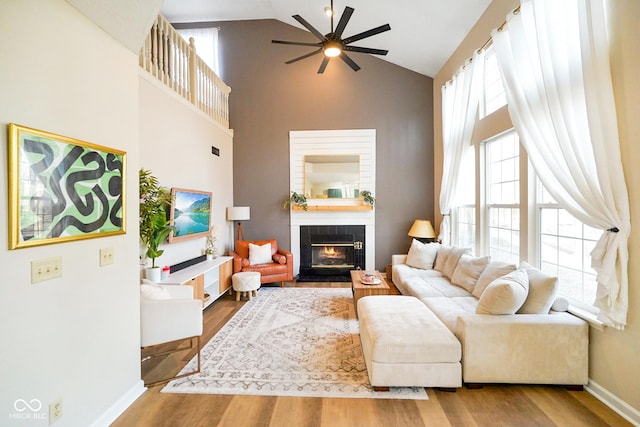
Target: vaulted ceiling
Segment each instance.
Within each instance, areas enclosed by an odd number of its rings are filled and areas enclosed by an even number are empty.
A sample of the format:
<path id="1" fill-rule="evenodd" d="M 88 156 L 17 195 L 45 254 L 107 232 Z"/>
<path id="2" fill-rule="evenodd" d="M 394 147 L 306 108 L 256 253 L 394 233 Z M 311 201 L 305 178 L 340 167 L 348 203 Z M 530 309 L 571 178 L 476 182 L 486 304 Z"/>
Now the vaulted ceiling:
<path id="1" fill-rule="evenodd" d="M 488 6 L 492 0 L 397 0 L 393 1 L 371 0 L 333 0 L 336 13 L 336 24 L 346 5 L 352 7 L 355 11 L 345 31 L 344 36 L 353 35 L 387 23 L 391 25 L 391 30 L 357 42 L 359 46 L 389 49 L 389 54 L 382 59 L 430 77 L 435 76 Z M 330 5 L 330 0 L 165 0 L 160 12 L 172 23 L 265 19 L 274 19 L 303 28 L 291 15 L 300 15 L 322 33 L 330 33 L 330 20 L 324 13 L 324 8 Z"/>

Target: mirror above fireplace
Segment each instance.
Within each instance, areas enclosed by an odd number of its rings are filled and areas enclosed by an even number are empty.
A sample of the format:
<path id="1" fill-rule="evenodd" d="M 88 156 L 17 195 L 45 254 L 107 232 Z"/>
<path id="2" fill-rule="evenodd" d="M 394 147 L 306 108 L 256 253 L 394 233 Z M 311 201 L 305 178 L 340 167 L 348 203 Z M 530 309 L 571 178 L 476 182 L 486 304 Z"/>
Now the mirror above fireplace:
<path id="1" fill-rule="evenodd" d="M 351 199 L 359 197 L 360 185 L 360 155 L 304 155 L 304 193 L 307 198 L 314 199 Z"/>

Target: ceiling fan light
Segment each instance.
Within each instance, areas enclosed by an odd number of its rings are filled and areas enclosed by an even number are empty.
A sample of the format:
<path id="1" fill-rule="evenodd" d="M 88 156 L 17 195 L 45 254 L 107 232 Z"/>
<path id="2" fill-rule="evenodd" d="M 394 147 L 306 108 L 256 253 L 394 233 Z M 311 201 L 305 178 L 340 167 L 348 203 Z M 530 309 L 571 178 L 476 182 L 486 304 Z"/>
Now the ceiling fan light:
<path id="1" fill-rule="evenodd" d="M 342 51 L 342 47 L 340 43 L 333 41 L 329 41 L 324 44 L 323 52 L 325 56 L 330 58 L 335 57 L 340 55 Z"/>
<path id="2" fill-rule="evenodd" d="M 324 8 L 324 13 L 328 16 L 330 17 L 333 16 L 334 12 L 332 7 L 327 6 L 327 7 Z"/>

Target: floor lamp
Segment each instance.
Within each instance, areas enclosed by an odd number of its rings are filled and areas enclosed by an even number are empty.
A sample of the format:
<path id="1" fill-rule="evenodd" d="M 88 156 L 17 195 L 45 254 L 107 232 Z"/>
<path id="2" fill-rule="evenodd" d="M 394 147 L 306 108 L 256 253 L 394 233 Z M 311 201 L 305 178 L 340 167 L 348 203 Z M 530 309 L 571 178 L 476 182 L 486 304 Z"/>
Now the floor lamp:
<path id="1" fill-rule="evenodd" d="M 250 207 L 227 207 L 227 220 L 233 221 L 237 221 L 237 226 L 234 243 L 235 248 L 235 241 L 240 240 L 244 240 L 244 235 L 241 223 L 241 221 L 250 219 Z"/>
<path id="2" fill-rule="evenodd" d="M 415 238 L 423 243 L 427 241 L 433 241 L 436 237 L 434 229 L 430 221 L 417 219 L 414 222 L 408 233 L 408 235 Z"/>

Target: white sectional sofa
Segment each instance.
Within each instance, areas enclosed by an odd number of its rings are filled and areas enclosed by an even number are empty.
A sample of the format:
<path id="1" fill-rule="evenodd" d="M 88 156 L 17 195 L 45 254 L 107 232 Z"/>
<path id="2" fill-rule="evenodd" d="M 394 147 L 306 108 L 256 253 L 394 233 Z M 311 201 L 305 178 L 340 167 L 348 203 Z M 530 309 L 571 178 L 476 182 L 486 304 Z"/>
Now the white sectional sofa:
<path id="1" fill-rule="evenodd" d="M 556 311 L 551 308 L 567 310 L 561 299 L 556 300 L 557 280 L 523 262 L 520 266 L 490 261 L 488 257 L 473 257 L 464 249 L 433 244 L 423 244 L 414 240 L 408 255 L 394 255 L 392 259 L 392 281 L 401 293 L 419 299 L 460 341 L 462 352 L 462 380 L 466 383 L 499 383 L 585 385 L 588 380 L 588 323 L 564 311 Z"/>

